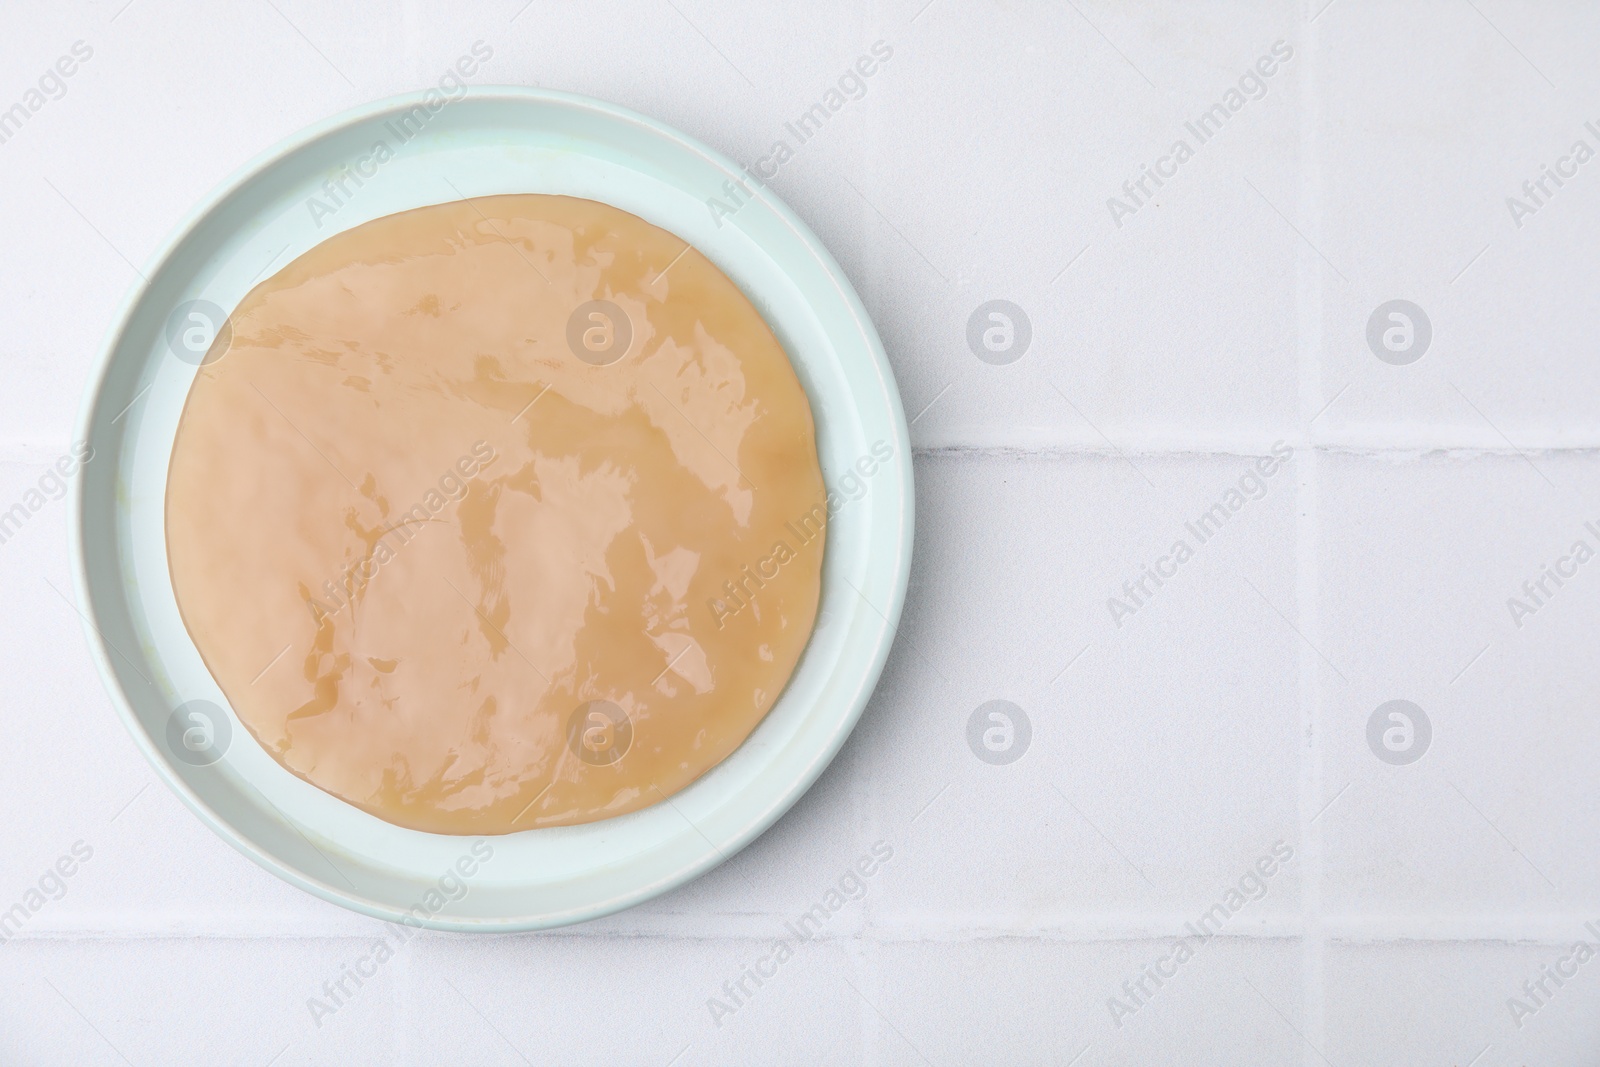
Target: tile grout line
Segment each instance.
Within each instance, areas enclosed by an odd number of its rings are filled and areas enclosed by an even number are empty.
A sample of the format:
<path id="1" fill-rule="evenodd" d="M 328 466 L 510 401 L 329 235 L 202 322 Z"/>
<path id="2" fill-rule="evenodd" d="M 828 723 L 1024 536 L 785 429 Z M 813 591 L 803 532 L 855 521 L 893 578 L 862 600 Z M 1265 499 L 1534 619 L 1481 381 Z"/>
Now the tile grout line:
<path id="1" fill-rule="evenodd" d="M 883 1003 L 883 976 L 877 949 L 877 935 L 880 925 L 878 898 L 869 892 L 863 904 L 861 933 L 851 965 L 856 978 L 879 1004 Z M 876 182 L 882 161 L 891 154 L 881 150 L 888 139 L 886 113 L 881 100 L 867 109 L 862 137 L 854 138 L 856 173 Z M 856 1013 L 857 1061 L 865 1067 L 876 1067 L 888 1058 L 888 1036 L 866 1003 L 854 996 Z M 879 814 L 883 809 L 876 802 L 880 776 L 869 775 L 865 796 L 855 796 L 851 802 L 859 807 L 855 824 L 863 829 L 862 840 L 870 844 L 881 830 L 892 846 L 897 835 L 903 848 L 903 830 L 892 834 L 889 827 L 882 826 Z M 866 39 L 868 24 L 883 27 L 894 10 L 883 0 L 858 6 L 856 39 Z M 880 250 L 876 257 L 870 252 L 863 259 L 863 280 L 876 292 L 883 274 Z M 869 242 L 868 249 L 881 250 L 882 242 Z M 909 424 L 906 444 L 911 444 Z M 915 27 L 905 27 L 906 35 Z"/>
<path id="2" fill-rule="evenodd" d="M 1344 434 L 1318 436 L 1286 427 L 1248 437 L 1225 438 L 1195 434 L 1185 441 L 1168 434 L 1146 434 L 1143 438 L 1119 429 L 1119 443 L 1114 448 L 1089 438 L 1001 442 L 929 443 L 913 444 L 912 453 L 921 458 L 1013 458 L 1054 460 L 1076 458 L 1124 460 L 1128 457 L 1168 459 L 1260 458 L 1271 454 L 1271 445 L 1290 437 L 1297 450 L 1367 458 L 1390 459 L 1439 454 L 1458 459 L 1513 458 L 1524 462 L 1528 457 L 1581 456 L 1600 453 L 1600 439 L 1533 442 L 1510 448 L 1491 430 L 1474 437 L 1371 435 Z"/>
<path id="3" fill-rule="evenodd" d="M 1313 821 L 1322 807 L 1323 741 L 1319 727 L 1322 702 L 1319 680 L 1320 665 L 1315 649 L 1322 647 L 1321 618 L 1319 477 L 1320 457 L 1312 453 L 1303 458 L 1296 537 L 1298 621 L 1307 642 L 1302 642 L 1300 680 L 1302 719 L 1300 820 L 1304 860 L 1302 871 L 1303 954 L 1306 1038 L 1316 1047 L 1305 1051 L 1307 1067 L 1321 1065 L 1321 1050 L 1325 1048 L 1325 990 L 1323 969 L 1328 935 L 1322 916 L 1323 838 L 1320 824 Z"/>
<path id="4" fill-rule="evenodd" d="M 1307 638 L 1300 649 L 1299 685 L 1303 734 L 1300 759 L 1300 825 L 1303 853 L 1301 903 L 1303 919 L 1301 964 L 1303 1045 L 1300 1056 L 1307 1067 L 1316 1067 L 1324 1057 L 1326 1037 L 1324 964 L 1327 944 L 1321 909 L 1323 855 L 1321 831 L 1313 820 L 1321 805 L 1322 757 L 1318 721 L 1320 707 L 1319 668 L 1313 649 L 1323 647 L 1320 631 L 1320 521 L 1318 487 L 1319 457 L 1316 448 L 1307 448 L 1301 458 L 1296 529 L 1296 597 L 1300 629 Z M 1317 244 L 1321 244 L 1319 121 L 1318 31 L 1314 21 L 1306 26 L 1305 67 L 1298 142 L 1300 213 Z M 1322 322 L 1324 273 L 1301 253 L 1297 303 L 1300 394 L 1305 441 L 1312 441 L 1311 419 L 1320 412 Z"/>

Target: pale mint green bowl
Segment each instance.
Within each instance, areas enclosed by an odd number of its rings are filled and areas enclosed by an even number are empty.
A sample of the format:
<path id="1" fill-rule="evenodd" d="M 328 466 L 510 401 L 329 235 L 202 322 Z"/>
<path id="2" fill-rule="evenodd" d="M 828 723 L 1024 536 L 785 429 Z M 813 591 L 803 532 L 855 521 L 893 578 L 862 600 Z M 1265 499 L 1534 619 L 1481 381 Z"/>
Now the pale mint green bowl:
<path id="1" fill-rule="evenodd" d="M 613 105 L 565 93 L 508 87 L 475 89 L 448 103 L 436 91 L 369 104 L 304 131 L 252 162 L 192 214 L 153 259 L 110 330 L 77 430 L 94 447 L 73 503 L 75 582 L 93 655 L 129 731 L 160 776 L 218 834 L 261 866 L 313 894 L 375 917 L 450 930 L 519 930 L 559 926 L 613 913 L 670 890 L 714 867 L 762 833 L 806 791 L 844 744 L 878 680 L 899 619 L 910 565 L 913 527 L 913 479 L 907 428 L 893 376 L 875 329 L 837 263 L 791 211 L 726 158 L 663 124 Z M 228 707 L 179 619 L 165 554 L 163 496 L 175 426 L 196 368 L 168 343 L 168 319 L 183 302 L 202 299 L 229 310 L 260 279 L 337 231 L 401 210 L 472 196 L 524 192 L 568 194 L 613 203 L 685 238 L 739 284 L 780 337 L 811 400 L 825 481 L 844 501 L 828 525 L 820 620 L 792 680 L 773 710 L 738 751 L 670 802 L 599 823 L 475 840 L 428 834 L 390 826 L 283 771 L 226 709 L 211 736 L 229 735 L 225 754 L 206 766 L 205 732 L 192 733 L 199 755 L 170 740 L 169 725 L 179 707 L 197 699 Z M 336 204 L 324 182 L 356 170 Z M 756 195 L 730 202 L 725 183 L 742 181 Z M 713 198 L 737 211 L 712 211 Z"/>

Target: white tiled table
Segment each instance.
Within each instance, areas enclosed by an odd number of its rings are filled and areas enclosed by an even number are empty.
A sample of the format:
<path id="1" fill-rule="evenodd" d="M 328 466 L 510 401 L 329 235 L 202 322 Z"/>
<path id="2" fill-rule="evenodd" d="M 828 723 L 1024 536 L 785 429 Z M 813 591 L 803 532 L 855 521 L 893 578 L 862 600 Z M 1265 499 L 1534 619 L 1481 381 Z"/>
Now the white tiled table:
<path id="1" fill-rule="evenodd" d="M 1505 602 L 1600 520 L 1599 159 L 1587 161 L 1518 226 L 1505 202 L 1600 127 L 1600 9 L 1509 0 L 1224 4 L 937 0 L 781 7 L 717 1 L 398 3 L 385 15 L 310 0 L 15 2 L 0 13 L 0 110 L 82 40 L 93 54 L 0 148 L 0 510 L 18 501 L 64 451 L 93 353 L 134 272 L 191 204 L 263 147 L 346 106 L 429 84 L 478 39 L 495 52 L 478 80 L 574 89 L 646 111 L 750 162 L 877 40 L 894 54 L 772 183 L 833 249 L 879 324 L 914 424 L 919 532 L 904 625 L 875 698 L 846 750 L 811 793 L 764 838 L 708 877 L 634 912 L 550 935 L 417 937 L 320 1026 L 306 1005 L 380 934 L 380 925 L 294 891 L 233 853 L 156 783 L 101 692 L 70 604 L 64 504 L 50 500 L 0 547 L 0 910 L 12 906 L 76 843 L 93 854 L 0 950 L 0 1064 L 590 1063 L 687 1064 L 1591 1065 L 1600 1060 L 1600 957 L 1534 1000 L 1523 986 L 1600 934 L 1600 776 L 1600 561 L 1590 562 L 1517 627 Z M 715 1019 L 708 1004 L 879 840 L 894 851 L 864 889 L 747 1000 Z M 1280 441 L 1294 457 L 1130 615 L 1107 607 Z M 996 297 L 1026 309 L 1034 339 L 1020 362 L 991 366 L 967 347 L 967 316 Z M 1424 308 L 1434 336 L 1420 362 L 1391 366 L 1367 347 L 1367 317 L 1392 298 Z M 1433 726 L 1423 759 L 1391 766 L 1367 746 L 1368 716 L 1389 699 L 1415 701 Z M 968 716 L 989 699 L 1015 701 L 1033 727 L 1023 758 L 993 766 L 968 749 Z M 1146 997 L 1123 991 L 1245 878 L 1263 888 Z M 1185 130 L 1281 40 L 1293 54 L 1204 145 Z M 1106 202 L 1184 138 L 1195 150 L 1152 200 L 1116 221 Z M 1294 856 L 1256 883 L 1254 865 L 1281 842 Z"/>

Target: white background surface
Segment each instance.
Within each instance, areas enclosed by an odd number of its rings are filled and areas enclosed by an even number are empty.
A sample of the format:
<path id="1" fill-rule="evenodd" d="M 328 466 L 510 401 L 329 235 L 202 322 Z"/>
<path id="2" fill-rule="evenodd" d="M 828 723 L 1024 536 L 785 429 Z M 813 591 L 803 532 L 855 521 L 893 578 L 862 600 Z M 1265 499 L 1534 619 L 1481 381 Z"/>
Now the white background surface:
<path id="1" fill-rule="evenodd" d="M 875 318 L 898 374 L 917 450 L 918 537 L 906 618 L 877 695 L 839 761 L 772 832 L 710 876 L 638 910 L 552 936 L 419 936 L 320 1027 L 306 1005 L 380 934 L 380 925 L 294 891 L 232 852 L 154 781 L 102 693 L 70 604 L 64 503 L 50 502 L 1 548 L 0 910 L 81 840 L 94 855 L 0 950 L 0 1064 L 175 1063 L 1099 1064 L 1579 1065 L 1600 1059 L 1600 958 L 1518 1020 L 1507 1004 L 1600 921 L 1596 802 L 1599 562 L 1591 562 L 1518 627 L 1505 602 L 1600 520 L 1600 364 L 1594 357 L 1600 158 L 1589 162 L 1519 227 L 1505 202 L 1600 124 L 1600 10 L 1506 0 L 1221 4 L 937 0 L 779 8 L 722 1 L 340 5 L 291 0 L 8 3 L 0 15 L 0 110 L 81 39 L 94 55 L 0 150 L 0 509 L 11 506 L 65 450 L 93 355 L 135 271 L 196 200 L 250 157 L 305 125 L 357 103 L 428 85 L 480 38 L 495 52 L 478 79 L 586 92 L 654 115 L 750 163 L 879 39 L 894 56 L 772 182 L 837 255 Z M 878 840 L 895 853 L 854 901 L 719 1026 L 706 1005 Z M 1279 440 L 1295 457 L 1138 611 L 1115 625 L 1107 604 Z M 1115 1024 L 1109 1002 L 1281 840 L 1296 857 L 1147 1002 Z M 969 714 L 991 698 L 1015 701 L 1033 724 L 1028 752 L 1004 767 L 977 760 L 965 740 Z M 1021 361 L 993 367 L 967 348 L 967 316 L 994 297 L 1025 308 L 1034 339 Z M 1420 362 L 1387 365 L 1366 344 L 1368 315 L 1396 297 L 1425 309 L 1434 339 Z M 1416 701 L 1434 727 L 1423 759 L 1393 767 L 1368 749 L 1367 718 L 1388 699 Z M 1206 145 L 1183 130 L 1280 39 L 1294 55 Z M 1106 200 L 1184 137 L 1196 151 L 1156 198 L 1116 224 Z"/>

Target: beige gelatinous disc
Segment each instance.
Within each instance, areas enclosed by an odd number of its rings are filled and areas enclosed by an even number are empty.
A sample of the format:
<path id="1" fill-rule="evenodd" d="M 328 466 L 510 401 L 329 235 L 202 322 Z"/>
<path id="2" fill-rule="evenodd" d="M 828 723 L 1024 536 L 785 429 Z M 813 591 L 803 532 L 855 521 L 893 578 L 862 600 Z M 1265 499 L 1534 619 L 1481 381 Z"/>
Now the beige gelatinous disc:
<path id="1" fill-rule="evenodd" d="M 825 509 L 810 407 L 779 342 L 735 284 L 677 236 L 603 203 L 559 196 L 505 195 L 425 207 L 379 219 L 326 240 L 248 293 L 199 371 L 177 430 L 167 490 L 165 530 L 175 593 L 187 630 L 241 720 L 281 765 L 328 792 L 398 825 L 442 834 L 491 834 L 592 821 L 654 804 L 682 789 L 735 750 L 773 705 L 806 645 L 818 604 Z"/>

